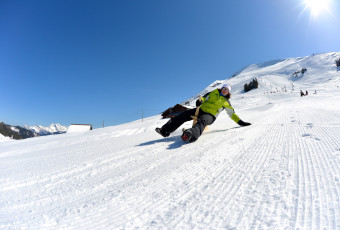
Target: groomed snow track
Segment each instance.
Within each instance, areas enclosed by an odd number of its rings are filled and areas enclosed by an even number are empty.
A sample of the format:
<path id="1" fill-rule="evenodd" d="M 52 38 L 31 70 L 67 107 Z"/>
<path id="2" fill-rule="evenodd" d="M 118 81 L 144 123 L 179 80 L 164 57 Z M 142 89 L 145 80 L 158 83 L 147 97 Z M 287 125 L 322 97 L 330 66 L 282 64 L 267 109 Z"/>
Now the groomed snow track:
<path id="1" fill-rule="evenodd" d="M 226 116 L 221 116 L 196 143 L 183 144 L 180 139 L 180 132 L 176 131 L 171 137 L 163 139 L 153 129 L 165 122 L 157 117 L 149 118 L 143 123 L 137 122 L 115 127 L 95 130 L 84 134 L 68 134 L 30 139 L 22 141 L 4 142 L 0 144 L 0 229 L 340 229 L 340 110 L 333 105 L 340 97 L 335 97 L 326 104 L 321 98 L 316 96 L 299 100 L 291 99 L 260 104 L 255 100 L 239 111 L 239 115 L 254 125 L 247 127 L 238 127 Z"/>

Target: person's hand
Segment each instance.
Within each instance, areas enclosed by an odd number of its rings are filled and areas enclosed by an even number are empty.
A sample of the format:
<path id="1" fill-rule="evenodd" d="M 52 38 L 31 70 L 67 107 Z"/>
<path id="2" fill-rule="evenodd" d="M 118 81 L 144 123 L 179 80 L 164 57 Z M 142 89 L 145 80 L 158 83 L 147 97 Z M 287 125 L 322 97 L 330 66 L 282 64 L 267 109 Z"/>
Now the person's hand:
<path id="1" fill-rule="evenodd" d="M 241 126 L 247 126 L 251 125 L 251 123 L 245 122 L 241 120 L 239 120 L 238 124 Z"/>
<path id="2" fill-rule="evenodd" d="M 199 99 L 197 99 L 196 103 L 196 107 L 199 107 L 203 102 L 202 97 L 199 97 Z"/>

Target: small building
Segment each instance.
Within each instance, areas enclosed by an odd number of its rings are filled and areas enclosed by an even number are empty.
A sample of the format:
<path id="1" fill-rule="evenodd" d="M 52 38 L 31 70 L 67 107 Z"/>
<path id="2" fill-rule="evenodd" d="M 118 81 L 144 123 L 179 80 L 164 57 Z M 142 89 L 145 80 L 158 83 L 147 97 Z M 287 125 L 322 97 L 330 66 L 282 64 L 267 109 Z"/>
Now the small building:
<path id="1" fill-rule="evenodd" d="M 90 124 L 71 124 L 68 129 L 67 132 L 68 133 L 84 132 L 86 132 L 92 130 L 92 125 Z"/>
<path id="2" fill-rule="evenodd" d="M 167 109 L 167 110 L 162 113 L 163 120 L 165 118 L 172 118 L 179 114 L 180 113 L 189 109 L 189 108 L 184 106 L 180 104 L 177 104 L 173 107 L 171 107 Z"/>

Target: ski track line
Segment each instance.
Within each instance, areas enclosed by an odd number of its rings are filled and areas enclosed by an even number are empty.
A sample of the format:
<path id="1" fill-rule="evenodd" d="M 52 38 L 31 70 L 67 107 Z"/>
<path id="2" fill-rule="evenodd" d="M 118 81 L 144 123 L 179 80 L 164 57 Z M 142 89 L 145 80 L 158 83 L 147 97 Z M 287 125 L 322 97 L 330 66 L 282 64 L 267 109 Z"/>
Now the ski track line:
<path id="1" fill-rule="evenodd" d="M 309 185 L 309 190 L 307 190 L 306 183 L 313 184 L 317 184 L 317 178 L 312 176 L 315 175 L 317 174 L 313 168 L 317 167 L 315 164 L 310 166 L 310 164 L 312 164 L 310 159 L 306 158 L 306 156 L 302 159 L 303 161 L 304 162 L 300 161 L 302 165 L 301 166 L 304 170 L 303 169 L 303 174 L 298 173 L 298 175 L 301 175 L 302 180 L 300 180 L 299 185 L 303 184 L 304 186 L 304 192 L 305 196 L 309 197 L 309 202 L 311 198 L 313 191 Z M 314 214 L 313 213 L 306 211 L 306 206 L 313 206 L 312 202 L 305 204 L 304 203 L 303 210 L 304 215 Z M 314 208 L 313 211 L 317 213 L 317 215 L 320 215 L 317 208 Z M 301 147 L 305 147 L 305 144 L 301 143 L 297 146 Z M 316 222 L 316 226 L 320 226 L 320 222 Z M 294 137 L 297 138 L 301 138 L 300 134 Z M 304 217 L 303 220 L 306 219 L 309 221 L 307 217 Z M 313 224 L 315 223 L 308 223 L 313 225 L 309 225 L 311 226 L 315 225 Z M 320 189 L 316 188 L 318 192 L 319 194 L 319 190 Z M 320 217 L 316 219 L 317 221 L 321 218 Z M 315 179 L 310 179 L 313 177 Z M 305 203 L 305 202 L 306 201 L 302 202 Z M 310 153 L 309 156 L 310 158 Z"/>
<path id="2" fill-rule="evenodd" d="M 340 173 L 339 164 L 335 168 L 333 164 L 338 162 L 333 155 L 334 149 L 340 141 L 339 131 L 335 132 L 340 128 L 328 127 L 319 127 L 317 126 L 310 129 L 311 131 L 311 138 L 308 138 L 307 141 L 312 143 L 308 147 L 315 145 L 317 147 L 310 150 L 315 152 L 316 161 L 318 162 L 320 166 L 316 168 L 322 169 L 321 174 L 318 178 L 324 185 L 319 187 L 324 189 L 327 193 L 327 195 L 323 192 L 321 193 L 323 200 L 321 200 L 321 204 L 327 204 L 327 207 L 323 205 L 321 211 L 327 214 L 322 217 L 325 222 L 329 223 L 329 219 L 337 220 L 340 214 L 339 209 L 340 209 L 340 205 L 334 205 L 336 204 L 340 204 L 339 199 L 339 185 L 337 190 L 336 177 Z M 337 224 L 333 222 L 332 224 L 327 225 L 340 228 L 340 223 Z M 330 135 L 331 133 L 336 135 Z M 331 198 L 331 200 L 327 199 Z M 313 132 L 318 131 L 320 132 Z"/>
<path id="3" fill-rule="evenodd" d="M 42 183 L 47 182 L 45 181 L 50 181 L 53 186 L 55 187 L 56 184 L 60 184 L 57 182 L 55 182 L 55 179 L 61 178 L 71 175 L 76 176 L 76 178 L 80 178 L 79 177 L 83 178 L 83 176 L 80 176 L 84 173 L 83 172 L 88 170 L 90 168 L 88 167 L 78 167 L 80 166 L 74 168 L 77 170 L 66 170 L 66 172 L 60 173 L 56 176 L 54 174 L 50 175 L 48 175 L 48 178 L 40 180 L 35 180 L 32 182 L 23 182 L 22 184 L 18 184 L 21 186 L 26 185 L 24 186 L 30 185 Z M 51 195 L 48 192 L 47 197 Z M 42 184 L 38 185 L 40 186 Z M 92 182 L 91 180 L 90 182 Z M 78 187 L 77 185 L 76 187 Z M 92 166 L 92 163 L 91 164 Z"/>
<path id="4" fill-rule="evenodd" d="M 146 172 L 148 170 L 141 170 L 141 172 Z M 150 166 L 154 168 L 156 167 L 154 166 Z M 129 200 L 125 200 L 128 202 L 129 202 Z M 147 167 L 149 167 L 148 165 Z M 132 182 L 131 184 L 133 184 Z M 170 157 L 171 157 L 171 156 L 170 155 Z M 172 157 L 173 157 L 173 156 L 172 155 Z M 169 159 L 168 158 L 168 160 L 169 160 Z M 157 174 L 156 173 L 156 175 L 157 175 Z M 145 176 L 145 175 L 144 174 L 144 176 Z M 136 179 L 135 178 L 135 180 L 136 180 Z M 137 189 L 138 189 L 138 188 L 137 187 Z M 132 195 L 132 197 L 133 197 L 133 196 Z"/>
<path id="5" fill-rule="evenodd" d="M 281 136 L 277 134 L 276 138 L 271 138 L 269 133 L 276 129 L 271 129 L 263 139 L 259 142 L 259 146 L 254 147 L 254 153 L 258 154 L 262 154 L 263 159 L 261 164 L 258 164 L 257 171 L 254 172 L 252 181 L 247 189 L 249 192 L 246 194 L 251 194 L 251 196 L 247 197 L 242 204 L 244 206 L 242 211 L 238 214 L 238 218 L 234 223 L 242 223 L 242 218 L 244 215 L 253 219 L 251 226 L 241 225 L 241 227 L 247 228 L 251 228 L 267 224 L 266 216 L 263 216 L 263 213 L 271 213 L 276 210 L 275 206 L 279 205 L 275 201 L 277 195 L 272 193 L 276 191 L 271 189 L 269 190 L 272 186 L 268 186 L 277 181 L 272 180 L 270 181 L 262 180 L 268 178 L 268 171 L 273 175 L 277 175 L 275 171 L 270 171 L 270 166 L 274 164 L 279 159 L 275 159 L 274 154 L 280 151 L 275 147 L 274 148 L 262 147 L 261 143 L 271 143 L 275 142 Z M 254 200 L 253 196 L 258 197 L 258 199 Z M 262 184 L 267 184 L 265 189 Z M 237 206 L 237 202 L 235 202 L 234 206 Z M 267 196 L 264 195 L 264 191 L 265 192 Z M 267 198 L 274 198 L 271 200 Z M 274 132 L 278 133 L 277 130 Z"/>
<path id="6" fill-rule="evenodd" d="M 227 206 L 230 201 L 234 197 L 236 193 L 239 189 L 241 185 L 238 188 L 235 184 L 237 183 L 236 182 L 231 183 L 227 181 L 226 182 L 222 184 L 229 184 L 229 186 L 233 186 L 230 188 L 234 189 L 233 193 L 230 193 L 233 194 L 231 197 L 227 198 L 228 203 L 223 206 Z M 254 162 L 252 162 L 248 164 L 248 168 L 245 170 L 244 171 L 249 173 L 251 169 L 249 169 L 249 165 L 253 165 L 251 166 L 254 167 L 254 165 L 260 165 L 259 168 L 261 168 L 261 164 L 258 164 L 258 162 L 253 163 L 255 164 L 250 164 Z M 242 165 L 246 164 L 243 162 L 247 161 L 245 159 L 248 157 L 246 156 L 242 159 L 244 159 L 245 161 L 241 161 L 239 164 Z M 240 181 L 240 179 L 241 178 L 236 176 L 236 177 L 235 181 Z M 235 178 L 235 176 L 233 175 L 228 175 L 228 177 Z M 262 158 L 266 155 L 264 154 L 263 153 Z M 262 160 L 262 162 L 267 162 L 264 160 Z M 238 206 L 238 204 L 235 204 L 235 206 Z M 228 192 L 228 188 L 224 190 L 227 190 Z M 260 156 L 257 158 L 260 159 Z M 263 141 L 266 142 L 266 140 Z M 243 180 L 241 181 L 242 183 L 243 181 Z M 226 194 L 229 195 L 231 195 L 230 194 Z M 237 148 L 240 146 L 236 147 Z M 234 165 L 236 168 L 235 164 Z M 237 162 L 239 162 L 238 160 Z M 235 172 L 234 170 L 233 172 Z M 246 176 L 245 178 L 247 178 Z M 241 182 L 240 184 L 242 184 Z M 242 213 L 241 211 L 240 213 Z"/>
<path id="7" fill-rule="evenodd" d="M 85 181 L 81 181 L 80 178 L 91 178 L 91 176 L 92 172 L 86 172 L 87 171 L 91 168 L 87 167 L 84 167 L 79 169 L 79 166 L 77 171 L 67 171 L 64 173 L 58 175 L 55 179 L 58 178 L 63 178 L 67 173 L 69 177 L 70 175 L 74 176 L 81 182 L 76 182 L 79 183 L 80 183 L 80 185 L 76 184 L 75 185 L 74 187 L 78 189 L 76 190 L 79 190 L 79 186 L 81 185 L 86 188 L 87 186 L 93 182 L 94 182 L 94 178 L 93 180 L 89 179 L 86 179 L 86 184 Z M 77 199 L 76 198 L 73 202 L 75 203 L 79 201 L 81 198 Z M 45 197 L 49 197 L 51 195 L 48 191 Z M 54 186 L 59 183 L 56 183 L 54 182 L 50 184 L 53 184 Z M 55 190 L 59 191 L 58 190 L 59 187 L 58 186 Z M 93 170 L 97 170 L 99 168 L 97 167 Z M 86 173 L 88 175 L 83 175 L 84 173 L 85 171 Z M 103 170 L 109 172 L 111 171 L 109 170 Z M 152 161 L 152 159 L 150 160 L 149 158 L 149 161 Z M 104 163 L 107 164 L 107 162 Z M 84 195 L 83 199 L 85 197 Z M 53 209 L 53 208 L 54 207 L 50 208 Z M 40 198 L 43 199 L 45 198 Z M 28 206 L 30 206 L 29 204 Z M 76 173 L 78 174 L 75 174 Z M 52 176 L 53 178 L 53 175 Z"/>
<path id="8" fill-rule="evenodd" d="M 161 204 L 163 201 L 164 203 L 164 199 L 162 200 L 160 199 Z M 157 205 L 159 204 L 155 203 L 154 202 L 155 206 L 159 206 Z M 147 207 L 142 207 L 145 209 Z M 176 173 L 176 170 L 173 172 Z M 160 182 L 163 183 L 163 181 Z M 185 152 L 184 150 L 183 152 Z M 140 218 L 141 218 L 141 217 L 140 216 Z M 127 224 L 127 226 L 128 226 L 128 225 Z"/>
<path id="9" fill-rule="evenodd" d="M 167 184 L 167 181 L 165 180 L 158 180 L 160 181 L 155 181 L 155 183 L 153 183 L 153 187 L 157 187 L 162 186 L 162 187 Z M 152 205 L 153 206 L 157 207 L 158 206 L 162 204 L 160 203 L 164 203 L 164 199 L 159 199 L 158 201 L 154 201 Z M 176 170 L 171 170 L 170 173 L 173 174 L 177 173 L 178 168 L 181 168 L 176 164 L 174 164 L 174 169 Z M 181 160 L 185 162 L 186 162 L 186 159 L 196 158 L 196 156 L 185 156 L 185 153 L 184 155 L 184 159 Z M 144 209 L 149 209 L 147 208 L 151 205 L 149 204 L 145 204 L 147 205 L 141 208 Z M 164 162 L 165 164 L 169 164 L 169 162 Z M 169 175 L 164 175 L 167 176 L 169 177 Z M 162 177 L 159 178 L 162 179 Z M 150 208 L 153 209 L 153 207 Z M 178 160 L 178 155 L 177 158 Z M 159 202 L 160 204 L 157 203 Z M 184 150 L 183 152 L 185 152 Z M 187 158 L 188 157 L 190 158 Z M 158 184 L 159 183 L 161 184 Z"/>
<path id="10" fill-rule="evenodd" d="M 279 174 L 274 170 L 274 171 L 267 170 L 271 168 L 270 165 L 275 164 L 276 160 L 277 161 L 281 159 L 276 159 L 274 154 L 279 153 L 279 149 L 273 144 L 273 148 L 263 147 L 262 143 L 272 143 L 274 144 L 281 135 L 278 135 L 273 139 L 270 134 L 274 129 L 276 133 L 282 133 L 272 127 L 267 131 L 266 135 L 261 138 L 258 144 L 259 146 L 255 145 L 253 154 L 258 154 L 262 158 L 259 162 L 254 162 L 254 165 L 257 165 L 256 169 L 253 173 L 253 177 L 248 181 L 251 181 L 248 188 L 245 189 L 245 191 L 249 191 L 252 195 L 243 202 L 242 201 L 243 208 L 238 215 L 238 217 L 235 221 L 235 224 L 239 223 L 243 228 L 248 228 L 251 226 L 242 226 L 242 218 L 246 212 L 250 215 L 246 215 L 249 220 L 249 216 L 253 216 L 253 222 L 252 226 L 256 225 L 261 224 L 265 225 L 267 221 L 265 218 L 261 220 L 263 209 L 267 209 L 267 214 L 268 211 L 272 212 L 278 204 L 268 199 L 268 197 L 263 195 L 263 190 L 259 189 L 261 188 L 263 189 L 261 185 L 265 182 L 266 186 L 267 185 L 265 190 L 267 194 L 272 196 L 274 201 L 278 196 L 274 194 L 276 192 L 267 189 L 272 186 L 267 186 L 276 181 L 271 180 L 267 182 L 262 180 L 271 177 L 266 174 L 273 175 Z M 234 201 L 234 206 L 239 206 L 239 202 Z M 257 196 L 255 195 L 259 195 L 258 199 L 254 200 L 253 196 Z M 255 209 L 259 213 L 253 213 Z M 249 203 L 251 204 L 251 208 L 249 207 Z M 266 173 L 268 171 L 271 173 Z"/>
<path id="11" fill-rule="evenodd" d="M 84 170 L 80 170 L 79 174 L 80 173 L 82 172 L 80 171 L 84 171 Z M 79 178 L 79 176 L 76 176 L 76 178 Z M 151 160 L 153 159 L 149 160 L 149 161 L 153 161 Z M 64 176 L 66 175 L 62 175 L 60 176 Z M 91 181 L 87 183 L 93 182 Z M 142 165 L 145 164 L 144 162 Z M 142 169 L 141 171 L 143 171 Z M 85 185 L 84 187 L 86 187 Z M 78 201 L 77 199 L 76 201 Z M 164 161 L 165 161 L 165 160 L 164 159 Z M 132 184 L 132 183 L 131 182 L 131 184 Z M 76 187 L 77 187 L 77 186 L 76 185 Z"/>
<path id="12" fill-rule="evenodd" d="M 243 213 L 244 209 L 243 205 L 235 205 L 234 199 L 237 194 L 242 193 L 244 185 L 245 184 L 250 181 L 250 178 L 254 172 L 256 173 L 256 168 L 260 168 L 266 160 L 264 154 L 251 153 L 253 154 L 250 157 L 246 150 L 245 152 L 241 151 L 240 154 L 242 154 L 244 160 L 239 162 L 241 164 L 236 164 L 237 168 L 231 172 L 234 174 L 225 173 L 224 179 L 230 178 L 234 178 L 235 180 L 229 183 L 229 187 L 226 188 L 225 191 L 232 191 L 223 195 L 225 196 L 222 198 L 223 206 L 228 207 L 228 209 L 234 210 L 235 214 L 235 219 L 230 220 L 230 226 L 234 226 L 241 221 L 241 216 L 236 213 Z M 252 145 L 254 143 L 249 143 L 248 147 Z M 255 140 L 258 141 L 260 140 Z"/>
<path id="13" fill-rule="evenodd" d="M 295 229 L 298 227 L 303 226 L 305 225 L 306 217 L 306 205 L 308 205 L 308 203 L 306 203 L 306 181 L 308 178 L 306 174 L 307 169 L 306 166 L 306 160 L 304 160 L 304 155 L 302 146 L 301 131 L 299 133 L 295 128 L 291 131 L 294 133 L 294 139 L 298 141 L 294 143 L 298 145 L 293 149 L 300 149 L 300 152 L 297 154 L 296 159 L 297 164 L 296 167 L 296 184 L 298 187 L 298 192 L 296 200 L 296 208 L 294 216 L 295 215 L 296 216 L 295 223 Z M 291 122 L 296 122 L 296 119 L 294 115 L 290 118 L 292 118 Z"/>
<path id="14" fill-rule="evenodd" d="M 208 159 L 202 159 L 205 157 L 203 156 L 204 157 L 199 157 L 203 160 L 202 161 L 207 162 L 207 166 L 208 165 L 211 167 L 211 165 L 213 166 L 214 164 L 211 164 L 211 161 L 213 161 L 213 158 L 215 158 L 217 157 L 212 153 L 213 154 L 209 153 L 214 151 L 213 150 L 204 156 L 209 156 L 211 159 L 212 157 L 212 159 L 206 160 Z M 203 186 L 204 190 L 208 189 L 205 184 L 201 185 Z M 212 179 L 216 180 L 217 177 L 216 176 L 212 176 Z M 186 197 L 182 195 L 184 194 L 179 194 L 179 197 Z M 171 222 L 172 221 L 168 220 L 167 224 L 170 224 Z M 175 207 L 173 208 L 175 208 L 177 204 L 173 204 L 171 205 Z M 190 180 L 188 181 L 194 181 L 193 179 L 189 178 Z M 211 172 L 216 173 L 214 172 L 219 170 L 214 169 L 216 170 Z M 187 203 L 187 201 L 183 201 L 182 203 Z M 234 187 L 236 187 L 235 191 L 237 191 L 237 186 Z M 173 227 L 175 227 L 176 226 L 175 222 Z M 222 164 L 223 168 L 225 167 Z M 205 169 L 206 167 L 206 166 L 204 167 Z M 237 179 L 234 180 L 237 181 Z M 201 172 L 200 174 L 202 174 Z M 224 182 L 223 184 L 225 184 Z M 188 193 L 187 191 L 186 193 Z M 170 226 L 172 226 L 171 224 Z M 164 223 L 164 220 L 163 221 Z"/>
<path id="15" fill-rule="evenodd" d="M 326 215 L 321 216 L 321 224 L 325 226 L 319 226 L 321 227 L 332 226 L 333 228 L 340 227 L 339 223 L 337 227 L 335 222 L 330 223 L 328 219 L 336 220 L 337 215 L 340 215 L 339 206 L 334 205 L 339 203 L 339 192 L 336 188 L 336 180 L 335 176 L 339 174 L 339 167 L 334 168 L 334 159 L 331 154 L 331 150 L 329 146 L 336 146 L 336 143 L 339 143 L 340 139 L 338 135 L 332 140 L 326 131 L 331 128 L 327 128 L 325 129 L 321 129 L 320 132 L 313 133 L 313 136 L 320 135 L 321 143 L 313 148 L 310 147 L 314 145 L 307 145 L 310 152 L 314 153 L 313 156 L 315 156 L 315 161 L 319 164 L 320 173 L 316 178 L 319 180 L 322 185 L 320 188 L 324 188 L 325 192 L 321 192 L 319 195 L 322 199 L 320 203 L 323 204 L 327 204 L 327 207 L 321 206 L 322 209 L 320 211 Z M 318 128 L 315 128 L 311 131 L 318 130 Z M 322 224 L 322 222 L 326 222 L 329 224 Z M 332 133 L 337 133 L 333 131 Z M 333 175 L 330 173 L 333 172 Z"/>
<path id="16" fill-rule="evenodd" d="M 336 184 L 331 185 L 329 171 L 333 167 L 329 167 L 332 163 L 330 160 L 331 146 L 336 146 L 336 143 L 339 143 L 339 136 L 337 135 L 334 140 L 330 140 L 331 136 L 327 131 L 328 127 L 316 126 L 317 127 L 312 126 L 313 122 L 318 120 L 318 114 L 307 114 L 300 112 L 294 115 L 298 117 L 299 123 L 294 131 L 295 133 L 295 137 L 298 141 L 298 147 L 301 151 L 297 157 L 298 164 L 297 164 L 298 201 L 296 205 L 297 208 L 295 212 L 296 217 L 295 228 L 302 228 L 307 225 L 319 228 L 324 228 L 331 227 L 335 228 L 340 224 L 333 223 L 329 223 L 328 219 L 333 216 L 333 219 L 339 219 L 339 208 L 336 208 L 334 204 L 339 204 L 339 198 L 337 189 L 332 190 L 336 192 L 331 192 L 332 188 L 336 188 Z M 303 122 L 306 117 L 309 123 Z M 327 197 L 332 197 L 331 201 L 327 200 Z M 339 173 L 339 167 L 338 167 L 335 173 Z M 329 140 L 325 143 L 324 139 Z M 327 195 L 324 194 L 326 190 Z"/>
<path id="17" fill-rule="evenodd" d="M 53 180 L 58 180 L 70 175 L 74 176 L 81 175 L 85 172 L 89 170 L 94 164 L 98 166 L 104 165 L 118 160 L 124 162 L 124 161 L 128 161 L 131 159 L 122 159 L 127 157 L 124 155 L 117 155 L 119 156 L 115 156 L 108 161 L 99 161 L 99 163 L 84 163 L 81 165 L 76 165 L 66 169 L 59 172 L 55 172 L 50 174 L 46 174 L 42 176 L 35 177 L 30 179 L 30 181 L 27 181 L 27 179 L 15 183 L 11 182 L 6 183 L 2 183 L 3 185 L 1 189 L 0 187 L 0 191 L 4 191 L 16 188 L 24 187 L 28 185 L 40 184 L 43 183 Z M 133 158 L 134 156 L 133 155 L 129 158 Z M 57 182 L 52 182 L 55 183 L 59 183 Z M 126 151 L 122 151 L 123 153 Z M 88 148 L 87 150 L 84 151 L 88 151 Z"/>

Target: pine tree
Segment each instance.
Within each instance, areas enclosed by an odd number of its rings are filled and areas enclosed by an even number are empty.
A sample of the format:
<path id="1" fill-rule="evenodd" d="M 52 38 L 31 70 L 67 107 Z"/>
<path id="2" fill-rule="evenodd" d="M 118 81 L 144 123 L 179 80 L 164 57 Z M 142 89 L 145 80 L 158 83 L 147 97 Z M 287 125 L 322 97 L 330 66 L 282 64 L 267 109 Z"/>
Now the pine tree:
<path id="1" fill-rule="evenodd" d="M 258 88 L 258 83 L 257 78 L 254 78 L 251 82 L 247 84 L 247 82 L 244 86 L 244 91 L 247 92 L 253 89 Z"/>
<path id="2" fill-rule="evenodd" d="M 335 61 L 337 67 L 340 67 L 340 58 Z"/>

